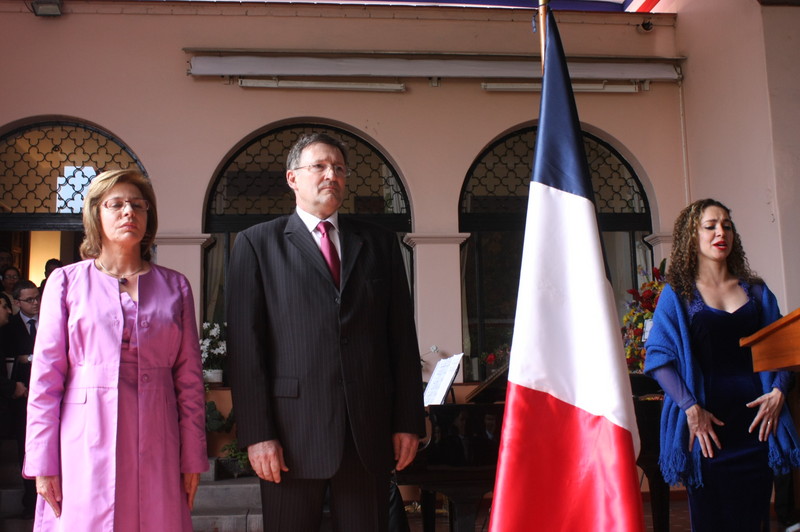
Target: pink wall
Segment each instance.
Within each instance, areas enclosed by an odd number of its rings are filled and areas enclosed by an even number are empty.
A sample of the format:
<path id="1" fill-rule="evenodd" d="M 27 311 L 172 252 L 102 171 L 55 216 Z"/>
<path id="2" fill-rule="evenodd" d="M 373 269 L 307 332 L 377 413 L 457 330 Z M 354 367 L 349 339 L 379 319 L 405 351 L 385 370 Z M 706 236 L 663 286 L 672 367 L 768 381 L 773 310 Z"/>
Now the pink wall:
<path id="1" fill-rule="evenodd" d="M 524 124 L 533 123 L 538 115 L 539 93 L 488 93 L 481 90 L 479 79 L 444 79 L 435 87 L 427 79 L 403 78 L 408 90 L 401 94 L 243 89 L 222 79 L 197 79 L 186 75 L 189 47 L 420 52 L 538 54 L 538 36 L 529 30 L 532 11 L 447 8 L 375 7 L 304 5 L 236 5 L 65 1 L 66 14 L 53 20 L 34 17 L 21 2 L 0 0 L 0 47 L 7 52 L 0 59 L 0 135 L 14 124 L 40 117 L 66 116 L 95 124 L 117 136 L 136 153 L 153 179 L 160 205 L 159 262 L 188 273 L 198 297 L 201 292 L 200 248 L 204 202 L 215 171 L 239 142 L 265 127 L 305 118 L 341 125 L 367 138 L 392 160 L 404 181 L 412 204 L 417 314 L 421 353 L 436 344 L 443 354 L 461 352 L 461 310 L 459 276 L 458 198 L 464 177 L 473 160 L 495 138 Z M 649 197 L 655 232 L 669 232 L 676 212 L 696 193 L 718 193 L 724 181 L 698 177 L 721 173 L 710 169 L 730 142 L 709 142 L 715 158 L 696 156 L 708 139 L 736 129 L 719 108 L 714 121 L 723 121 L 725 128 L 707 125 L 704 99 L 689 99 L 690 88 L 720 99 L 719 82 L 695 68 L 690 74 L 711 84 L 712 92 L 687 79 L 683 90 L 675 83 L 652 83 L 649 90 L 635 94 L 577 94 L 577 102 L 583 127 L 613 145 L 636 169 Z M 635 29 L 644 17 L 630 14 L 561 13 L 557 16 L 568 56 L 647 58 L 696 57 L 694 50 L 678 49 L 674 15 L 654 15 L 655 29 L 646 35 Z M 762 246 L 764 256 L 780 261 L 780 241 L 768 236 Z M 747 110 L 750 120 L 765 131 L 764 104 Z M 767 149 L 753 153 L 751 166 L 764 169 Z M 772 284 L 781 284 L 779 268 L 765 270 Z M 683 122 L 682 97 L 693 103 L 686 110 L 693 115 Z M 742 198 L 748 197 L 752 184 L 741 178 Z M 668 243 L 657 246 L 657 258 L 669 252 Z M 693 171 L 688 181 L 685 163 L 687 150 Z M 737 213 L 748 209 L 731 200 Z M 743 165 L 729 161 L 731 173 Z"/>
<path id="2" fill-rule="evenodd" d="M 686 57 L 683 93 L 685 100 L 689 194 L 686 201 L 709 197 L 720 199 L 731 208 L 752 267 L 760 273 L 778 296 L 785 314 L 800 305 L 800 283 L 795 272 L 800 256 L 797 233 L 799 219 L 796 207 L 800 194 L 796 183 L 800 162 L 800 148 L 797 143 L 797 124 L 800 119 L 797 79 L 800 74 L 797 34 L 800 10 L 787 7 L 763 7 L 753 0 L 709 0 L 702 2 L 676 0 L 664 7 L 678 12 L 676 38 L 678 54 Z"/>

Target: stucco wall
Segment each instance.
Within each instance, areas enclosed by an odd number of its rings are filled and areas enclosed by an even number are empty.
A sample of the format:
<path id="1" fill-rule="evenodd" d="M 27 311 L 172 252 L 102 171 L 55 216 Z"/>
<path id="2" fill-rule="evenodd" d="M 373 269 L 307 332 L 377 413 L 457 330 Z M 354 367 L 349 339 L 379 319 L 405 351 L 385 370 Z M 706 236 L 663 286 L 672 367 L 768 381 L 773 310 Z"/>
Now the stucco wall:
<path id="1" fill-rule="evenodd" d="M 346 7 L 304 5 L 257 6 L 201 4 L 178 6 L 167 3 L 65 2 L 66 15 L 51 20 L 34 17 L 21 2 L 0 1 L 0 48 L 18 51 L 0 56 L 0 132 L 39 117 L 67 117 L 95 124 L 117 136 L 135 152 L 153 179 L 160 205 L 159 262 L 182 271 L 190 277 L 198 300 L 201 293 L 200 243 L 202 239 L 204 202 L 215 171 L 237 144 L 264 127 L 309 119 L 339 125 L 367 138 L 393 161 L 410 195 L 415 243 L 415 295 L 421 354 L 436 344 L 442 354 L 461 352 L 461 308 L 458 278 L 458 202 L 461 186 L 470 164 L 494 138 L 538 118 L 539 93 L 488 93 L 481 90 L 480 80 L 444 79 L 435 87 L 426 79 L 403 79 L 408 91 L 398 94 L 243 89 L 222 79 L 198 79 L 187 75 L 187 47 L 316 50 L 460 52 L 538 54 L 538 35 L 531 33 L 531 11 L 440 8 Z M 669 231 L 675 215 L 693 190 L 714 192 L 714 180 L 686 182 L 682 91 L 676 83 L 652 83 L 649 90 L 634 94 L 577 94 L 577 104 L 584 128 L 613 145 L 636 169 L 649 197 L 655 231 Z M 641 15 L 561 13 L 557 16 L 568 56 L 670 58 L 687 53 L 676 49 L 674 16 L 655 17 L 656 27 L 648 34 L 637 31 Z M 686 137 L 699 142 L 712 135 L 700 125 Z M 778 256 L 776 237 L 764 241 L 765 255 Z M 709 161 L 693 160 L 696 174 L 708 174 Z M 693 103 L 694 113 L 703 114 L 703 101 Z M 763 109 L 754 109 L 751 118 L 757 123 Z M 657 249 L 657 259 L 669 250 L 663 245 Z"/>
<path id="2" fill-rule="evenodd" d="M 752 267 L 760 273 L 778 296 L 785 313 L 800 305 L 800 289 L 794 271 L 800 251 L 797 235 L 798 217 L 796 206 L 798 199 L 797 177 L 800 150 L 797 145 L 798 95 L 798 24 L 800 12 L 797 8 L 762 7 L 756 0 L 711 0 L 700 2 L 677 0 L 670 7 L 678 12 L 676 39 L 678 54 L 686 56 L 684 89 L 687 137 L 689 200 L 711 197 L 721 200 L 731 208 Z"/>

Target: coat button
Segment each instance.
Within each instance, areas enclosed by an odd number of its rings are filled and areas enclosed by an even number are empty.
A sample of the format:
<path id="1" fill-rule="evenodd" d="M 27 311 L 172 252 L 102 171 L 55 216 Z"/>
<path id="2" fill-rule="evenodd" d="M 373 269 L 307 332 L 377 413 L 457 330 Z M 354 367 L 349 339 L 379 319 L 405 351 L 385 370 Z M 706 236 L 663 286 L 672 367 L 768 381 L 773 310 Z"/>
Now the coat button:
<path id="1" fill-rule="evenodd" d="M 149 326 L 149 322 L 146 320 L 142 320 L 140 324 L 141 327 L 147 327 Z"/>
<path id="2" fill-rule="evenodd" d="M 142 382 L 147 383 L 151 380 L 150 379 L 149 374 L 143 374 L 142 377 Z"/>

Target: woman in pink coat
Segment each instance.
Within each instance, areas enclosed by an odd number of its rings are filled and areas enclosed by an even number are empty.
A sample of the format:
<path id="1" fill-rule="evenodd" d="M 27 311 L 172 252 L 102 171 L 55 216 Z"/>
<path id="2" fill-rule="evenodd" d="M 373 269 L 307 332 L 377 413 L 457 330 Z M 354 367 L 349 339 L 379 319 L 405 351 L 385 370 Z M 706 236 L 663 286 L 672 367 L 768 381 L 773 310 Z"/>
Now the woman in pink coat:
<path id="1" fill-rule="evenodd" d="M 149 180 L 136 171 L 118 170 L 102 173 L 93 179 L 84 202 L 83 217 L 86 236 L 80 250 L 85 260 L 54 271 L 49 278 L 43 300 L 32 364 L 24 476 L 36 479 L 38 497 L 34 530 L 92 531 L 191 531 L 190 511 L 201 473 L 208 468 L 205 439 L 204 387 L 191 288 L 183 275 L 148 262 L 157 226 L 155 197 Z"/>

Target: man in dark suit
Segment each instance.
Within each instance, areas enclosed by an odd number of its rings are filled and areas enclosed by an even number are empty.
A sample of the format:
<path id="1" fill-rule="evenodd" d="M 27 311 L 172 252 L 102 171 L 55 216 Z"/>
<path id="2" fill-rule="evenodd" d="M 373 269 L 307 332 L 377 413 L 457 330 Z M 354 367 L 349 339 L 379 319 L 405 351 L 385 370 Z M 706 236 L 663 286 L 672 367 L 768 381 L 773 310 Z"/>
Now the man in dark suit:
<path id="1" fill-rule="evenodd" d="M 6 351 L 4 355 L 14 357 L 11 380 L 17 383 L 22 383 L 27 389 L 30 383 L 31 369 L 31 362 L 38 323 L 41 298 L 39 289 L 31 280 L 20 280 L 15 285 L 13 291 L 14 302 L 20 309 L 18 313 L 10 318 L 8 324 L 3 330 L 3 339 Z M 14 399 L 13 408 L 15 419 L 15 429 L 18 446 L 18 453 L 21 469 L 24 458 L 26 423 L 27 395 Z M 23 508 L 22 518 L 33 518 L 36 500 L 35 481 L 30 479 L 24 479 Z"/>
<path id="2" fill-rule="evenodd" d="M 346 147 L 339 141 L 321 133 L 300 138 L 288 155 L 286 178 L 296 197 L 296 213 L 248 229 L 238 234 L 230 261 L 227 301 L 228 347 L 238 443 L 247 450 L 256 474 L 261 478 L 264 530 L 308 532 L 319 530 L 326 489 L 330 489 L 331 516 L 335 530 L 373 532 L 387 530 L 390 469 L 402 469 L 413 460 L 424 426 L 419 355 L 408 283 L 396 235 L 373 226 L 338 217 L 348 171 Z"/>

